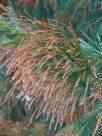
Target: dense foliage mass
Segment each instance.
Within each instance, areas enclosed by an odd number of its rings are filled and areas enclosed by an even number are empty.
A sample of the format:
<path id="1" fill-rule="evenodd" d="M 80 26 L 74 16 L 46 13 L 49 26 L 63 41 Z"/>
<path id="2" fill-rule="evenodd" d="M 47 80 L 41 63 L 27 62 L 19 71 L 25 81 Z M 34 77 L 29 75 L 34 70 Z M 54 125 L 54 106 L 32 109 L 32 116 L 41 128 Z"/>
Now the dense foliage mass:
<path id="1" fill-rule="evenodd" d="M 17 99 L 25 102 L 25 107 L 28 111 L 34 107 L 35 103 L 37 105 L 31 116 L 29 123 L 31 123 L 36 114 L 36 120 L 42 115 L 48 120 L 49 131 L 54 125 L 53 129 L 57 132 L 56 136 L 102 136 L 102 88 L 102 71 L 101 67 L 102 63 L 102 23 L 102 16 L 101 18 L 102 8 L 101 10 L 102 1 L 86 0 L 46 0 L 30 1 L 24 0 L 14 4 L 12 8 L 11 7 L 5 8 L 6 5 L 4 3 L 0 5 L 1 9 L 0 24 L 0 30 L 2 34 L 1 38 L 0 49 L 0 69 L 5 70 L 7 76 L 12 82 L 11 88 L 7 94 L 4 102 L 15 94 Z M 15 5 L 18 5 L 21 10 L 15 9 Z M 21 3 L 22 7 L 19 6 Z M 12 4 L 13 0 L 11 0 Z"/>

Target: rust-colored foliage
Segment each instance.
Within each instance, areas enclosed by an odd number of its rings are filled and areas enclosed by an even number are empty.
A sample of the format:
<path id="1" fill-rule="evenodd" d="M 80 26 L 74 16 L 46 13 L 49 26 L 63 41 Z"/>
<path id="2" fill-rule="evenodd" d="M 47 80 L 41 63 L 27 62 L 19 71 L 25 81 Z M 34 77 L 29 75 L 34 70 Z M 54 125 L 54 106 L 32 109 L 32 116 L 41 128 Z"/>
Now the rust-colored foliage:
<path id="1" fill-rule="evenodd" d="M 85 72 L 87 72 L 86 68 L 89 63 L 88 59 L 83 60 L 79 45 L 80 41 L 70 24 L 67 28 L 68 33 L 72 36 L 72 40 L 68 39 L 69 38 L 64 35 L 64 31 L 60 24 L 58 27 L 56 24 L 57 23 L 49 25 L 48 23 L 41 21 L 35 21 L 31 24 L 40 28 L 33 32 L 27 31 L 24 32 L 30 35 L 30 37 L 21 40 L 26 43 L 20 45 L 15 48 L 11 45 L 7 48 L 6 44 L 3 49 L 4 57 L 2 55 L 1 59 L 4 64 L 7 60 L 7 75 L 11 76 L 14 83 L 14 85 L 8 95 L 12 95 L 13 92 L 16 88 L 20 90 L 19 94 L 18 94 L 17 98 L 24 100 L 25 99 L 27 103 L 28 109 L 30 109 L 34 102 L 39 102 L 39 106 L 34 112 L 31 118 L 30 122 L 37 111 L 37 119 L 42 113 L 46 118 L 51 118 L 49 130 L 54 122 L 56 130 L 58 123 L 59 123 L 61 127 L 64 123 L 68 124 L 73 121 L 81 117 L 80 108 L 75 107 L 78 101 L 78 97 L 75 94 L 75 89 L 79 86 L 81 78 L 84 78 Z M 82 111 L 83 114 L 86 115 L 88 114 L 88 108 L 86 105 L 86 95 L 84 94 L 82 99 L 79 102 L 79 103 L 83 110 Z M 89 79 L 85 79 L 86 84 L 85 91 L 86 92 L 90 83 Z M 96 100 L 98 99 L 98 90 L 96 94 L 92 93 Z M 73 79 L 73 73 L 78 73 L 78 76 Z M 6 56 L 4 55 L 8 55 L 7 59 L 2 59 Z M 73 53 L 75 57 L 73 59 Z M 71 135 L 71 133 L 66 133 Z M 69 75 L 72 74 L 72 77 Z M 57 119 L 56 121 L 55 123 L 55 119 Z M 19 38 L 21 37 L 16 37 Z"/>
<path id="2" fill-rule="evenodd" d="M 23 22 L 22 26 L 25 30 L 24 32 L 29 35 L 27 38 L 22 38 L 19 36 L 15 37 L 23 42 L 17 46 L 9 45 L 3 45 L 2 54 L 0 58 L 1 66 L 7 64 L 7 73 L 11 78 L 14 84 L 8 95 L 12 96 L 15 89 L 19 89 L 18 99 L 26 100 L 26 105 L 29 110 L 32 107 L 34 103 L 38 102 L 39 104 L 38 108 L 34 112 L 31 118 L 30 124 L 35 114 L 37 114 L 36 119 L 42 114 L 47 118 L 51 118 L 49 130 L 54 123 L 55 131 L 59 123 L 61 127 L 64 123 L 68 124 L 78 119 L 82 116 L 90 114 L 89 109 L 90 106 L 93 107 L 97 100 L 101 100 L 102 98 L 101 94 L 101 90 L 102 89 L 98 90 L 95 85 L 91 86 L 91 81 L 89 76 L 98 84 L 98 88 L 102 87 L 100 84 L 102 81 L 97 75 L 96 68 L 92 66 L 90 67 L 91 60 L 89 56 L 84 58 L 81 48 L 80 44 L 82 41 L 76 34 L 70 24 L 68 27 L 64 25 L 64 29 L 63 28 L 63 23 L 59 23 L 58 21 L 51 22 L 53 23 L 49 25 L 47 22 L 39 21 L 32 21 L 31 26 L 27 24 L 26 20 L 22 20 Z M 57 135 L 61 136 L 72 136 L 73 131 L 70 129 L 66 132 L 62 132 Z M 101 118 L 101 113 L 99 119 L 97 122 L 95 130 L 93 134 L 94 136 L 99 126 Z M 80 94 L 82 90 L 83 95 L 81 97 L 76 93 L 79 86 L 82 86 L 81 91 L 79 88 Z M 37 29 L 34 31 L 30 31 L 32 26 Z M 91 96 L 87 97 L 87 92 L 91 94 Z M 63 33 L 65 28 L 66 33 Z M 88 90 L 90 86 L 90 91 Z M 83 86 L 80 85 L 83 84 Z"/>
<path id="3" fill-rule="evenodd" d="M 0 4 L 4 5 L 5 6 L 9 5 L 8 4 L 7 0 L 0 0 Z"/>
<path id="4" fill-rule="evenodd" d="M 28 127 L 23 124 L 25 123 L 15 122 L 3 120 L 0 120 L 0 136 L 29 136 L 30 132 L 31 133 L 33 134 L 33 130 L 34 131 L 38 133 L 35 135 L 43 136 L 48 136 L 48 132 L 44 125 L 40 123 L 36 123 L 34 127 Z"/>
<path id="5" fill-rule="evenodd" d="M 42 136 L 48 136 L 48 132 L 44 125 L 40 123 L 36 123 L 34 127 L 35 130 L 37 130 L 39 135 Z"/>
<path id="6" fill-rule="evenodd" d="M 10 62 L 8 66 L 7 74 L 12 76 L 12 81 L 14 82 L 14 86 L 11 91 L 12 95 L 12 91 L 16 89 L 17 87 L 20 91 L 18 98 L 21 98 L 26 99 L 26 96 L 30 96 L 31 100 L 28 106 L 28 109 L 32 106 L 33 102 L 37 102 L 40 99 L 42 99 L 38 109 L 38 112 L 37 117 L 38 117 L 43 113 L 47 118 L 51 116 L 50 128 L 56 117 L 57 117 L 55 128 L 55 130 L 59 122 L 61 126 L 65 121 L 68 125 L 68 121 L 70 121 L 74 120 L 74 115 L 76 111 L 76 105 L 77 99 L 75 95 L 74 94 L 75 89 L 79 85 L 80 79 L 80 75 L 76 80 L 75 78 L 74 84 L 69 80 L 65 80 L 67 79 L 66 74 L 70 74 L 71 71 L 75 72 L 76 71 L 80 71 L 84 69 L 80 67 L 77 66 L 80 65 L 80 64 L 84 66 L 84 64 L 81 58 L 80 57 L 80 53 L 76 51 L 77 50 L 79 41 L 75 33 L 71 27 L 69 25 L 68 30 L 73 37 L 72 41 L 68 40 L 65 36 L 63 37 L 57 37 L 59 36 L 53 34 L 51 26 L 44 22 L 38 21 L 33 23 L 33 25 L 38 25 L 44 28 L 30 33 L 31 37 L 29 43 L 24 45 L 19 46 L 13 53 L 10 58 Z M 60 46 L 60 43 L 64 43 L 66 47 L 64 53 L 69 54 L 73 54 L 74 52 L 77 57 L 74 63 L 72 60 L 68 60 L 67 57 L 63 56 L 61 58 L 58 54 L 65 48 L 62 46 Z M 72 107 L 70 111 L 70 114 L 68 118 L 68 111 L 69 107 Z M 72 45 L 73 43 L 73 49 L 68 50 Z M 61 32 L 63 32 L 63 29 L 59 27 Z M 74 67 L 69 67 L 74 64 Z M 54 61 L 55 58 L 56 62 L 52 62 Z"/>
<path id="7" fill-rule="evenodd" d="M 30 7 L 34 7 L 37 1 L 38 0 L 24 0 L 25 5 L 29 7 L 30 5 Z"/>
<path id="8" fill-rule="evenodd" d="M 23 136 L 21 135 L 26 136 L 28 135 L 27 132 L 28 134 L 27 129 L 22 123 L 16 122 L 16 123 L 9 121 L 0 120 L 0 136 Z"/>

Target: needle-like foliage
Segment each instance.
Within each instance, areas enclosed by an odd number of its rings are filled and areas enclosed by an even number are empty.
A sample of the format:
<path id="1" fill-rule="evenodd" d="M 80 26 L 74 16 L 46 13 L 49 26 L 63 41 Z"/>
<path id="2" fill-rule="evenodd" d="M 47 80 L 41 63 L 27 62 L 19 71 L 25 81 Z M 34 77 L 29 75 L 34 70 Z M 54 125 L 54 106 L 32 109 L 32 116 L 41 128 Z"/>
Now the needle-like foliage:
<path id="1" fill-rule="evenodd" d="M 42 113 L 46 118 L 50 118 L 49 130 L 54 123 L 55 131 L 60 124 L 60 128 L 66 125 L 66 129 L 64 129 L 57 134 L 59 136 L 87 136 L 85 135 L 92 136 L 98 135 L 101 131 L 102 123 L 102 85 L 102 72 L 101 68 L 102 64 L 102 42 L 100 37 L 98 33 L 97 34 L 96 40 L 93 40 L 83 33 L 83 39 L 78 35 L 75 32 L 70 23 L 67 27 L 65 24 L 58 21 L 53 21 L 49 23 L 43 21 L 33 20 L 35 21 L 28 20 L 28 22 L 24 22 L 20 25 L 15 23 L 14 21 L 9 23 L 3 18 L 0 19 L 0 28 L 4 33 L 1 42 L 1 56 L 0 60 L 1 64 L 1 69 L 5 64 L 7 67 L 7 75 L 10 76 L 14 84 L 8 95 L 12 95 L 15 89 L 19 89 L 19 95 L 18 93 L 17 98 L 22 100 L 26 100 L 26 105 L 29 110 L 35 102 L 40 104 L 34 112 L 31 118 L 30 123 L 35 113 L 37 113 L 37 119 Z"/>

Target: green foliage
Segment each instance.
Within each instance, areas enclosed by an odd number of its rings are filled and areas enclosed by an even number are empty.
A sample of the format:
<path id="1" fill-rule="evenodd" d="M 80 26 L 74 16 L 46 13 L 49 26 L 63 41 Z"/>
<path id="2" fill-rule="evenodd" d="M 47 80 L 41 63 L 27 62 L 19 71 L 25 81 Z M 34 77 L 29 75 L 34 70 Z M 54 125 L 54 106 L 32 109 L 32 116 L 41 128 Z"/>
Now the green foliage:
<path id="1" fill-rule="evenodd" d="M 102 52 L 101 27 L 100 21 L 96 23 L 100 17 L 93 15 L 95 8 L 94 1 L 88 0 L 87 1 L 83 0 L 69 0 L 65 1 L 59 0 L 54 0 L 50 5 L 54 2 L 54 3 L 59 4 L 58 14 L 54 13 L 56 20 L 51 20 L 47 23 L 42 21 L 34 20 L 26 20 L 27 22 L 20 23 L 19 18 L 16 23 L 12 22 L 13 18 L 8 21 L 4 18 L 0 18 L 0 28 L 4 34 L 1 41 L 1 47 L 4 49 L 10 47 L 12 47 L 12 53 L 7 50 L 7 52 L 4 50 L 5 54 L 10 53 L 7 57 L 11 60 L 6 63 L 7 67 L 7 73 L 11 78 L 14 84 L 12 89 L 15 90 L 15 88 L 19 89 L 20 91 L 17 97 L 22 100 L 26 100 L 26 105 L 29 110 L 36 101 L 39 105 L 33 114 L 30 121 L 32 121 L 33 116 L 37 113 L 37 118 L 42 114 L 50 118 L 49 128 L 51 128 L 52 124 L 57 128 L 57 125 L 59 131 L 57 135 L 62 136 L 64 132 L 66 136 L 71 130 L 73 136 L 90 136 L 101 135 L 102 121 L 102 68 Z M 47 17 L 40 16 L 42 8 L 40 10 L 37 6 L 38 19 L 43 19 Z M 30 132 L 34 135 L 39 135 L 39 130 L 35 129 Z M 63 15 L 67 14 L 67 18 L 63 16 Z M 57 18 L 57 16 L 61 15 L 61 18 Z M 72 27 L 73 26 L 76 31 L 76 34 Z M 61 132 L 59 128 L 63 128 Z M 45 1 L 42 1 L 43 6 Z M 1 58 L 1 61 L 4 65 L 5 61 L 3 63 Z M 64 21 L 67 19 L 68 22 Z M 29 96 L 31 98 L 28 100 Z M 72 25 L 69 24 L 69 21 Z"/>

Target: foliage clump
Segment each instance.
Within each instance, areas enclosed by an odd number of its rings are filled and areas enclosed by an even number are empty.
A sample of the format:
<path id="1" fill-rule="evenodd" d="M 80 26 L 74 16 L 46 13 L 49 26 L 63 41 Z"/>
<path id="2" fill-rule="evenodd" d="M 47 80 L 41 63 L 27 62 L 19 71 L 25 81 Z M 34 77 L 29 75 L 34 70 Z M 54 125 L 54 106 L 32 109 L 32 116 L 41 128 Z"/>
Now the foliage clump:
<path id="1" fill-rule="evenodd" d="M 28 136 L 28 134 L 26 133 L 28 133 L 26 128 L 21 124 L 19 122 L 15 123 L 10 121 L 2 121 L 4 120 L 0 121 L 0 136 Z"/>
<path id="2" fill-rule="evenodd" d="M 7 68 L 7 75 L 10 77 L 14 84 L 7 97 L 12 95 L 16 89 L 20 90 L 17 96 L 18 99 L 26 101 L 25 105 L 28 110 L 32 107 L 34 103 L 39 103 L 38 109 L 36 109 L 31 117 L 30 124 L 34 115 L 37 114 L 36 119 L 42 115 L 48 119 L 50 118 L 49 129 L 54 125 L 54 130 L 65 127 L 65 128 L 58 132 L 57 136 L 74 136 L 78 135 L 83 136 L 93 136 L 101 134 L 102 126 L 102 72 L 101 68 L 102 64 L 102 43 L 100 35 L 98 32 L 94 35 L 97 37 L 93 40 L 84 32 L 77 34 L 69 22 L 68 26 L 61 22 L 54 20 L 48 23 L 49 22 L 34 20 L 23 20 L 23 24 L 18 20 L 19 24 L 12 22 L 8 23 L 3 17 L 0 22 L 2 25 L 0 25 L 5 34 L 1 42 L 1 49 L 2 51 L 0 60 L 2 69 L 6 64 Z M 6 29 L 6 32 L 3 30 Z M 2 23 L 3 21 L 6 23 Z"/>

